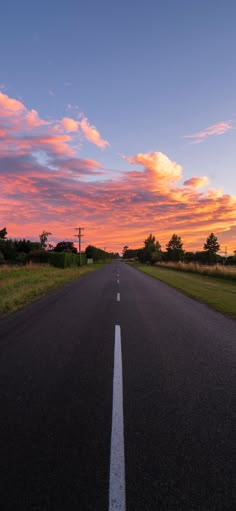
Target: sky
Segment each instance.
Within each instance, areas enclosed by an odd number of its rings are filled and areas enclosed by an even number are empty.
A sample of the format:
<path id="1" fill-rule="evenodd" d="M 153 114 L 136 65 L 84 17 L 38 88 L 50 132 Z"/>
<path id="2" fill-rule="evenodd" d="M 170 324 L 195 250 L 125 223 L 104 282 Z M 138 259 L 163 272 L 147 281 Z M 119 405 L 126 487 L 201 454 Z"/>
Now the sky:
<path id="1" fill-rule="evenodd" d="M 173 233 L 180 235 L 186 250 L 201 250 L 208 235 L 212 232 L 217 236 L 223 253 L 226 246 L 228 254 L 236 250 L 236 28 L 236 0 L 147 0 L 143 2 L 135 0 L 87 0 L 47 1 L 11 0 L 1 6 L 0 35 L 0 229 L 6 225 L 9 237 L 37 240 L 43 230 L 51 232 L 50 243 L 67 240 L 75 241 L 76 227 L 84 227 L 83 246 L 90 244 L 109 250 L 121 252 L 124 245 L 134 248 L 142 246 L 145 238 L 152 232 L 164 248 Z"/>

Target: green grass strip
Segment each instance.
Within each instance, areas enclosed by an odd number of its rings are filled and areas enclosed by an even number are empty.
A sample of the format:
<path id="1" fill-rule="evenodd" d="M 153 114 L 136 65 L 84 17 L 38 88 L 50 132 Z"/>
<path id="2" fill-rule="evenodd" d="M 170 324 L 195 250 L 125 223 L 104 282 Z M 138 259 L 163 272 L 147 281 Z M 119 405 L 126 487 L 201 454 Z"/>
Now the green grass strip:
<path id="1" fill-rule="evenodd" d="M 91 265 L 79 267 L 71 267 L 63 269 L 45 265 L 30 265 L 19 268 L 20 267 L 8 267 L 0 268 L 0 313 L 5 314 L 13 312 L 32 302 L 37 298 L 46 294 L 52 289 L 57 287 L 67 282 L 80 278 L 81 276 L 103 267 L 105 264 L 91 264 Z"/>
<path id="2" fill-rule="evenodd" d="M 235 282 L 218 278 L 195 274 L 176 271 L 176 270 L 137 264 L 135 267 L 147 274 L 179 290 L 197 300 L 207 304 L 218 311 L 228 315 L 236 319 L 236 284 Z"/>

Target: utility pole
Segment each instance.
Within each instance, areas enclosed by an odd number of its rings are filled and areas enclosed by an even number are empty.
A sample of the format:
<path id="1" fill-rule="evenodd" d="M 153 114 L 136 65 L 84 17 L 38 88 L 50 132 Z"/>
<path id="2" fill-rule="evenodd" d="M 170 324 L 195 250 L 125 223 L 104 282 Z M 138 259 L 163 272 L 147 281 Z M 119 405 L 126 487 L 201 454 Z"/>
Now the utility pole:
<path id="1" fill-rule="evenodd" d="M 78 237 L 79 243 L 79 251 L 80 263 L 80 267 L 81 265 L 81 240 L 82 236 L 85 236 L 80 232 L 85 229 L 82 227 L 77 227 L 79 228 L 75 228 L 75 230 L 78 230 L 78 234 L 74 235 L 77 237 Z"/>
<path id="2" fill-rule="evenodd" d="M 225 246 L 225 265 L 227 261 L 227 246 Z"/>

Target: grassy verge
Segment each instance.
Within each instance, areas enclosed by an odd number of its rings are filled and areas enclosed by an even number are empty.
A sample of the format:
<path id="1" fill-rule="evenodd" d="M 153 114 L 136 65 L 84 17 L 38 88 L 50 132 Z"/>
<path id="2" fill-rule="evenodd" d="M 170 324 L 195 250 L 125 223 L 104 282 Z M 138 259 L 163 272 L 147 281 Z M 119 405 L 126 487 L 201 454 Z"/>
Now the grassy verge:
<path id="1" fill-rule="evenodd" d="M 165 268 L 187 272 L 194 273 L 211 276 L 219 278 L 227 279 L 236 281 L 236 268 L 232 266 L 225 266 L 218 264 L 210 266 L 208 265 L 201 265 L 197 263 L 172 262 L 161 262 L 157 265 Z"/>
<path id="2" fill-rule="evenodd" d="M 187 273 L 172 269 L 168 269 L 163 267 L 153 267 L 139 264 L 134 266 L 140 270 L 149 275 L 172 286 L 197 300 L 205 303 L 217 310 L 230 316 L 236 319 L 236 283 L 228 280 L 224 280 L 221 278 L 209 277 L 204 275 Z"/>
<path id="3" fill-rule="evenodd" d="M 0 313 L 9 313 L 14 311 L 33 301 L 38 297 L 46 294 L 48 291 L 65 283 L 77 279 L 83 275 L 98 269 L 104 266 L 103 264 L 92 264 L 88 266 L 76 267 L 71 267 L 64 269 L 54 267 L 46 265 L 31 265 L 23 267 L 8 267 L 0 268 Z"/>

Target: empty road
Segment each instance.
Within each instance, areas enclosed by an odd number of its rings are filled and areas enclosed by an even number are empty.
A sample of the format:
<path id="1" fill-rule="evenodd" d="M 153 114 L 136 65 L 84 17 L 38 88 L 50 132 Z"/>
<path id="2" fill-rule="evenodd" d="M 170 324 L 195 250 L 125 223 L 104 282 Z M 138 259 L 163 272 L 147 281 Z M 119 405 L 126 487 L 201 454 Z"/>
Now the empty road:
<path id="1" fill-rule="evenodd" d="M 236 509 L 235 479 L 236 467 L 235 428 L 235 388 L 236 322 L 183 295 L 179 292 L 116 260 L 102 269 L 64 286 L 22 310 L 0 321 L 0 511 L 17 510 L 32 511 L 166 511 L 224 511 Z"/>

